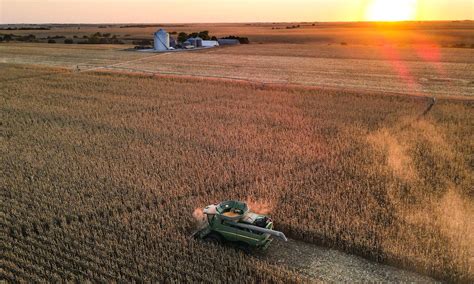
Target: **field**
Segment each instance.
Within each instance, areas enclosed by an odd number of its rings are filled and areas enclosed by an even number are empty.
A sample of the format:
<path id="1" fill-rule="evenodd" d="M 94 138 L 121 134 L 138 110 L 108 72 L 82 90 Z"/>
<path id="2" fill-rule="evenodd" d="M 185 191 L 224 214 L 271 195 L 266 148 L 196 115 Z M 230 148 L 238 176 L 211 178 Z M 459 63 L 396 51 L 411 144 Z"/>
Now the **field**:
<path id="1" fill-rule="evenodd" d="M 216 34 L 239 34 L 249 36 L 253 44 L 190 53 L 153 55 L 123 50 L 124 46 L 88 46 L 35 43 L 0 43 L 0 63 L 1 243 L 0 278 L 13 281 L 70 281 L 251 282 L 345 281 L 321 269 L 325 253 L 311 253 L 314 244 L 424 274 L 433 278 L 409 275 L 404 278 L 362 278 L 358 281 L 430 281 L 473 282 L 474 226 L 470 219 L 474 212 L 473 190 L 474 104 L 474 49 L 448 47 L 474 32 L 470 23 L 421 23 L 416 30 L 412 25 L 398 27 L 383 45 L 362 42 L 377 35 L 377 27 L 329 25 L 312 33 L 313 26 L 292 30 L 271 30 L 275 25 L 204 26 Z M 196 222 L 191 213 L 207 204 L 229 199 L 247 200 L 253 208 L 269 211 L 278 228 L 293 239 L 289 244 L 275 244 L 273 252 L 249 257 L 226 247 L 208 245 L 188 237 Z M 109 27 L 137 37 L 146 35 L 142 28 Z M 425 38 L 425 42 L 401 42 L 404 28 L 416 39 Z M 77 33 L 77 27 L 64 28 L 34 33 Z M 297 261 L 284 254 L 300 249 Z M 316 41 L 324 32 L 332 43 Z M 98 27 L 82 27 L 79 31 L 88 33 Z M 360 29 L 372 36 L 360 37 Z M 335 38 L 349 43 L 342 46 Z M 331 258 L 342 255 L 327 253 Z"/>

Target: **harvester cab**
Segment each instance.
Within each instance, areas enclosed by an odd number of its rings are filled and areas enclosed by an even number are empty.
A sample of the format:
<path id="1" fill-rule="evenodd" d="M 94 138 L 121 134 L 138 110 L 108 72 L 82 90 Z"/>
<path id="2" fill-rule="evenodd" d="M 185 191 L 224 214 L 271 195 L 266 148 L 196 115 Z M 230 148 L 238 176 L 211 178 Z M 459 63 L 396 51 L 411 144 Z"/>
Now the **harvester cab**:
<path id="1" fill-rule="evenodd" d="M 206 217 L 206 226 L 194 234 L 198 237 L 212 243 L 230 242 L 237 245 L 238 247 L 247 252 L 252 248 L 256 248 L 266 250 L 272 241 L 272 236 L 287 241 L 286 236 L 281 232 L 273 230 L 273 223 L 272 219 L 265 215 L 257 214 L 250 211 L 246 203 L 238 201 L 227 201 L 207 206 L 202 210 Z"/>

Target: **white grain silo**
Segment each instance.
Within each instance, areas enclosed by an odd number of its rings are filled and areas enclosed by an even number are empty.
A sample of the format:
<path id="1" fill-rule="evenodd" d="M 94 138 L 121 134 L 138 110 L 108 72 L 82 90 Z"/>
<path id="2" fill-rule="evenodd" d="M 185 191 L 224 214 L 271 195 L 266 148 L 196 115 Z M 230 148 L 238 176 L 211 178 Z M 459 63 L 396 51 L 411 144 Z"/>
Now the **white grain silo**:
<path id="1" fill-rule="evenodd" d="M 168 33 L 165 30 L 161 29 L 154 34 L 154 50 L 159 51 L 165 51 L 170 49 L 170 37 Z"/>

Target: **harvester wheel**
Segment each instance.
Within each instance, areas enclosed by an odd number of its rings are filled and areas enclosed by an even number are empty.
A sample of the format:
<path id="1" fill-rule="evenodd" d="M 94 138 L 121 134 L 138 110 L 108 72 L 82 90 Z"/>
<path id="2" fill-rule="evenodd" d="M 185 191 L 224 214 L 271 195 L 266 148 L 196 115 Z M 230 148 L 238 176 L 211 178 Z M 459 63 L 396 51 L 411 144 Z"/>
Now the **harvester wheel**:
<path id="1" fill-rule="evenodd" d="M 222 237 L 219 235 L 214 233 L 212 233 L 208 235 L 203 239 L 208 243 L 215 244 L 220 244 L 222 241 Z"/>

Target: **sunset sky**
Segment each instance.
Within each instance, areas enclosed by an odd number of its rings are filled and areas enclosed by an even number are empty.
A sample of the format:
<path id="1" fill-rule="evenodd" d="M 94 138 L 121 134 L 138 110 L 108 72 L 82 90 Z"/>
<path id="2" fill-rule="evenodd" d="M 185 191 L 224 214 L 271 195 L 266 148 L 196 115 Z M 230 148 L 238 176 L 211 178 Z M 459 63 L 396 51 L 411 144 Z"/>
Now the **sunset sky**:
<path id="1" fill-rule="evenodd" d="M 474 0 L 0 0 L 0 24 L 13 23 L 148 23 L 229 22 L 317 21 L 345 21 L 388 20 L 392 21 L 403 20 L 457 20 L 474 19 Z"/>

